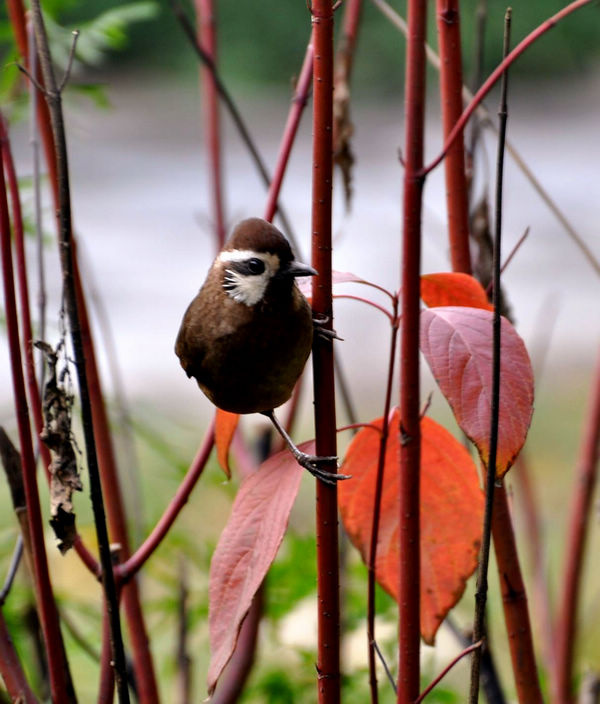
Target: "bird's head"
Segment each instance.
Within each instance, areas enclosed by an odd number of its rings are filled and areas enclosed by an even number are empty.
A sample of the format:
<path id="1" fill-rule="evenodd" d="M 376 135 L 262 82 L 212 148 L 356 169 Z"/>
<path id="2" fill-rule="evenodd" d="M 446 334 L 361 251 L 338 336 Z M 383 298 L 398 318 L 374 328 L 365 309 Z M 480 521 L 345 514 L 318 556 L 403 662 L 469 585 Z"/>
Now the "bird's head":
<path id="1" fill-rule="evenodd" d="M 311 267 L 296 261 L 288 241 L 273 225 L 259 218 L 250 218 L 239 223 L 215 262 L 215 266 L 222 268 L 222 285 L 225 292 L 236 301 L 250 307 L 255 305 L 263 299 L 269 288 L 286 287 L 291 288 L 295 277 L 317 275 L 316 271 Z"/>

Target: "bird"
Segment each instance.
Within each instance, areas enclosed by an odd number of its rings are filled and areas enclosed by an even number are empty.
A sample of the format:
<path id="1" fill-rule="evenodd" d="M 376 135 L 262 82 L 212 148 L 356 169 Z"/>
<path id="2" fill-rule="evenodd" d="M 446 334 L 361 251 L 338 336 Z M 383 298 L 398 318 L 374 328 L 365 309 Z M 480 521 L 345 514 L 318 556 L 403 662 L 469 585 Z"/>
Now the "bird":
<path id="1" fill-rule="evenodd" d="M 336 457 L 311 455 L 303 452 L 295 445 L 275 415 L 274 410 L 289 399 L 309 357 L 312 346 L 315 322 L 310 305 L 296 284 L 295 278 L 318 275 L 314 268 L 296 260 L 288 241 L 274 225 L 260 218 L 248 218 L 238 224 L 212 264 L 204 283 L 185 311 L 175 343 L 175 352 L 187 376 L 195 379 L 199 387 L 214 405 L 225 411 L 241 414 L 260 413 L 269 418 L 299 464 L 324 483 L 332 485 L 348 476 L 334 473 L 322 467 L 336 461 Z"/>

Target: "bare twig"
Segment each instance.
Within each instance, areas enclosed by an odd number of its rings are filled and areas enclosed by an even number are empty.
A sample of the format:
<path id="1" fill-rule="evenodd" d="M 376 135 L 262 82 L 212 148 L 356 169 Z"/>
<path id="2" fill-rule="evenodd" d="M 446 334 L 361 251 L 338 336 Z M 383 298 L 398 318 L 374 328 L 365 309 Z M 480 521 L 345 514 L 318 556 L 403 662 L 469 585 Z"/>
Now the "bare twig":
<path id="1" fill-rule="evenodd" d="M 560 616 L 557 622 L 557 645 L 555 679 L 555 685 L 560 701 L 571 702 L 571 684 L 575 645 L 576 618 L 583 560 L 594 489 L 597 481 L 598 461 L 600 454 L 600 356 L 599 354 L 592 390 L 589 409 L 586 419 L 580 451 L 576 481 L 574 487 L 570 510 L 568 535 L 565 554 L 565 562 L 560 609 Z"/>
<path id="2" fill-rule="evenodd" d="M 415 701 L 415 704 L 420 704 L 425 698 L 461 659 L 468 654 L 482 647 L 484 641 L 480 640 L 466 648 L 453 659 L 431 683 L 426 688 Z"/>
<path id="3" fill-rule="evenodd" d="M 112 565 L 95 441 L 92 414 L 78 308 L 74 280 L 74 257 L 72 249 L 71 214 L 67 152 L 60 94 L 51 61 L 47 37 L 39 1 L 32 0 L 31 7 L 34 29 L 46 91 L 46 98 L 50 114 L 56 151 L 57 178 L 59 189 L 59 230 L 60 254 L 66 307 L 71 329 L 71 335 L 78 378 L 92 502 L 103 573 L 103 584 L 111 628 L 111 643 L 119 701 L 123 704 L 130 701 L 127 683 L 125 654 L 121 631 L 118 601 Z"/>
<path id="4" fill-rule="evenodd" d="M 528 236 L 530 232 L 530 227 L 528 226 L 515 245 L 502 265 L 500 271 L 501 274 L 503 274 L 513 258 L 524 242 Z M 489 296 L 493 290 L 493 281 L 490 281 L 486 289 L 486 294 Z"/>
<path id="5" fill-rule="evenodd" d="M 191 700 L 191 658 L 188 651 L 188 632 L 189 628 L 188 619 L 188 596 L 189 594 L 186 561 L 182 556 L 179 562 L 178 616 L 176 663 L 177 671 L 177 698 L 178 704 L 190 704 Z"/>
<path id="6" fill-rule="evenodd" d="M 389 667 L 384 656 L 379 647 L 376 641 L 372 641 L 372 645 L 375 651 L 381 662 L 387 677 L 393 689 L 394 693 L 397 693 L 397 686 Z"/>
<path id="7" fill-rule="evenodd" d="M 237 106 L 222 80 L 213 61 L 197 40 L 194 29 L 178 0 L 169 0 L 170 5 L 186 36 L 200 59 L 206 67 L 212 73 L 216 88 L 228 111 L 243 141 L 250 153 L 264 184 L 268 189 L 271 182 L 271 177 L 245 122 Z M 280 204 L 277 205 L 277 212 L 281 221 L 282 228 L 297 252 L 297 241 L 288 218 Z"/>
<path id="8" fill-rule="evenodd" d="M 398 328 L 398 301 L 394 300 L 393 321 L 391 329 L 390 350 L 389 355 L 387 383 L 379 448 L 370 542 L 367 566 L 368 572 L 367 617 L 367 624 L 369 675 L 369 682 L 371 694 L 371 704 L 377 704 L 378 698 L 375 653 L 376 579 L 376 560 L 379 532 L 380 514 L 387 445 L 389 430 L 389 420 L 392 397 Z"/>
<path id="9" fill-rule="evenodd" d="M 504 72 L 502 78 L 500 108 L 500 131 L 498 147 L 494 251 L 493 262 L 493 288 L 494 296 L 492 380 L 491 416 L 489 456 L 486 477 L 486 494 L 482 540 L 477 575 L 477 588 L 475 598 L 475 611 L 473 631 L 473 642 L 480 642 L 484 635 L 484 621 L 488 586 L 487 582 L 496 476 L 496 458 L 498 438 L 500 383 L 501 320 L 500 309 L 500 289 L 503 179 L 504 151 L 507 117 L 507 101 L 508 73 Z M 469 704 L 477 704 L 479 696 L 479 683 L 481 660 L 481 648 L 477 648 L 472 655 Z M 505 15 L 505 22 L 503 56 L 508 55 L 510 39 L 511 11 L 509 7 Z"/>
<path id="10" fill-rule="evenodd" d="M 80 34 L 79 30 L 73 30 L 72 35 L 72 41 L 68 57 L 67 65 L 61 82 L 58 87 L 58 92 L 62 93 L 69 80 L 74 60 L 77 42 Z"/>
<path id="11" fill-rule="evenodd" d="M 5 581 L 2 589 L 0 592 L 0 607 L 4 604 L 13 584 L 23 553 L 23 540 L 22 535 L 19 535 L 17 539 Z"/>
<path id="12" fill-rule="evenodd" d="M 566 232 L 580 250 L 588 262 L 599 275 L 600 273 L 600 263 L 570 222 L 551 197 L 526 163 L 511 141 L 507 139 L 505 147 L 507 151 L 535 190 L 563 227 Z M 406 38 L 408 30 L 405 20 L 384 0 L 370 0 L 402 33 Z M 492 120 L 491 114 L 482 102 L 476 108 L 477 114 L 482 123 L 496 133 L 498 129 Z M 436 70 L 440 71 L 440 58 L 430 45 L 426 43 L 425 48 L 427 60 Z M 463 85 L 463 101 L 467 103 L 473 102 L 476 95 Z M 592 0 L 583 0 L 584 4 Z M 558 15 L 564 16 L 562 10 Z"/>

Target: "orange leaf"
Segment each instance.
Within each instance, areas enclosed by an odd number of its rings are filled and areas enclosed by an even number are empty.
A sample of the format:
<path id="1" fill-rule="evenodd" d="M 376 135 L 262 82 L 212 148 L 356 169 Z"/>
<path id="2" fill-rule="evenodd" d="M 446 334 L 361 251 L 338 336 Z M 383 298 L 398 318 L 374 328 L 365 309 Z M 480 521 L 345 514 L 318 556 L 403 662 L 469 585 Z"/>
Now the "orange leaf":
<path id="1" fill-rule="evenodd" d="M 447 306 L 462 306 L 493 310 L 493 306 L 489 302 L 485 291 L 479 282 L 472 276 L 464 273 L 452 272 L 441 272 L 421 276 L 421 298 L 428 307 Z"/>
<path id="2" fill-rule="evenodd" d="M 239 414 L 231 413 L 218 408 L 217 407 L 215 419 L 215 440 L 218 462 L 221 467 L 228 478 L 231 478 L 231 470 L 229 462 L 229 451 L 233 437 L 239 421 Z"/>
<path id="3" fill-rule="evenodd" d="M 462 596 L 466 581 L 476 568 L 481 532 L 484 501 L 475 465 L 465 448 L 444 428 L 429 418 L 421 420 L 421 509 L 420 518 L 421 540 L 421 634 L 426 643 L 433 643 L 437 629 L 449 611 Z M 369 552 L 380 436 L 372 427 L 360 430 L 349 446 L 343 466 L 344 473 L 352 474 L 353 479 L 338 485 L 338 499 L 345 528 L 366 563 Z M 399 559 L 398 534 L 399 521 L 398 506 L 399 414 L 396 409 L 391 419 L 386 450 L 376 566 L 376 579 L 393 597 L 397 599 Z M 382 428 L 382 419 L 377 419 L 371 424 Z"/>
<path id="4" fill-rule="evenodd" d="M 452 307 L 440 307 L 422 311 L 420 340 L 421 348 L 441 390 L 450 404 L 457 422 L 469 438 L 475 443 L 484 464 L 488 462 L 491 417 L 493 313 L 474 308 Z M 524 343 L 508 320 L 501 318 L 501 380 L 498 443 L 496 463 L 498 479 L 504 476 L 514 461 L 525 441 L 533 413 L 533 372 Z"/>
<path id="5" fill-rule="evenodd" d="M 229 520 L 221 535 L 211 562 L 209 582 L 209 627 L 211 658 L 207 677 L 208 691 L 212 693 L 223 670 L 233 653 L 242 623 L 249 610 L 253 598 L 275 557 L 288 524 L 289 515 L 298 491 L 303 472 L 287 449 L 271 457 L 243 482 L 235 499 Z M 299 446 L 306 452 L 314 452 L 314 441 Z"/>

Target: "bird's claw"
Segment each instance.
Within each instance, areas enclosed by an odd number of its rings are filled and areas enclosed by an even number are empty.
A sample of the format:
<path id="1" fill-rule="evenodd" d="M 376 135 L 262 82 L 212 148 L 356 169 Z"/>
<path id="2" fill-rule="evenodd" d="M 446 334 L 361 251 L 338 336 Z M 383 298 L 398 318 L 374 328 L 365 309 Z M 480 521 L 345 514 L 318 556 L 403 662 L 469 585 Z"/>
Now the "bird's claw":
<path id="1" fill-rule="evenodd" d="M 339 480 L 343 480 L 351 478 L 351 476 L 342 474 L 334 473 L 320 467 L 320 464 L 335 462 L 338 460 L 337 456 L 321 456 L 311 455 L 299 451 L 295 456 L 298 463 L 304 468 L 308 470 L 311 474 L 324 483 L 331 486 L 335 486 Z"/>
<path id="2" fill-rule="evenodd" d="M 330 320 L 329 316 L 323 315 L 313 317 L 313 323 L 315 334 L 323 339 L 330 341 L 334 340 L 343 341 L 343 339 L 338 336 L 336 330 L 330 329 L 324 327 Z"/>

